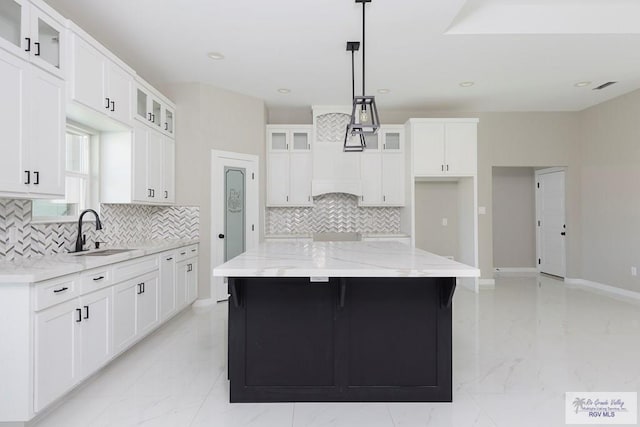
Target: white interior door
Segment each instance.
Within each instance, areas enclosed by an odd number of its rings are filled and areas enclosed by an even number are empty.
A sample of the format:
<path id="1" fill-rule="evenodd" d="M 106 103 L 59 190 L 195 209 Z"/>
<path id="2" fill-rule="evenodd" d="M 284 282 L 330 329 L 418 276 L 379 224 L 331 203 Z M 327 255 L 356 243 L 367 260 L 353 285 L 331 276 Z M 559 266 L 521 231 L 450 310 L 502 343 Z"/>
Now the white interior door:
<path id="1" fill-rule="evenodd" d="M 212 217 L 211 242 L 212 264 L 213 268 L 257 245 L 259 240 L 259 225 L 258 221 L 259 211 L 258 156 L 212 150 Z M 222 278 L 212 276 L 212 297 L 219 301 L 226 300 L 228 296 L 226 281 Z"/>
<path id="2" fill-rule="evenodd" d="M 565 278 L 566 272 L 565 247 L 566 243 L 565 202 L 565 170 L 550 169 L 536 171 L 536 194 L 538 271 Z"/>

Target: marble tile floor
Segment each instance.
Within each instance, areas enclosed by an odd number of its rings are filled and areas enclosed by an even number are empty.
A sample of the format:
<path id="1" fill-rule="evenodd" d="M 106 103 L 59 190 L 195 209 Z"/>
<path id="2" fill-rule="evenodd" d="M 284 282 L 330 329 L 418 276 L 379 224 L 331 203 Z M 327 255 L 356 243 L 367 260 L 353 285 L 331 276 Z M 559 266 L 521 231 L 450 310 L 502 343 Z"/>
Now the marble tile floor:
<path id="1" fill-rule="evenodd" d="M 453 404 L 405 403 L 321 403 L 229 404 L 226 374 L 226 303 L 204 310 L 187 310 L 125 354 L 77 389 L 57 407 L 36 422 L 36 427 L 137 426 L 284 427 L 288 426 L 377 427 L 426 426 L 495 427 L 564 426 L 564 391 L 638 391 L 640 387 L 640 305 L 567 286 L 559 280 L 541 276 L 524 278 L 510 277 L 497 278 L 495 290 L 483 291 L 477 295 L 462 289 L 456 293 L 454 304 L 454 400 Z"/>

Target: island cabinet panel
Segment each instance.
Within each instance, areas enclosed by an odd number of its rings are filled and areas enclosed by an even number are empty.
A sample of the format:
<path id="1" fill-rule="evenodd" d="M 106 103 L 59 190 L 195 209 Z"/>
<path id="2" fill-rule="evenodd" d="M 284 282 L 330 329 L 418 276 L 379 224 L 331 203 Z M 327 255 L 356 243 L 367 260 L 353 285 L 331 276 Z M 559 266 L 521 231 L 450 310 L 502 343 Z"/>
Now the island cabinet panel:
<path id="1" fill-rule="evenodd" d="M 326 281 L 313 282 L 307 277 L 253 277 L 249 278 L 229 278 L 230 305 L 229 310 L 229 370 L 231 402 L 325 401 L 452 401 L 451 300 L 455 287 L 455 278 L 330 278 Z"/>

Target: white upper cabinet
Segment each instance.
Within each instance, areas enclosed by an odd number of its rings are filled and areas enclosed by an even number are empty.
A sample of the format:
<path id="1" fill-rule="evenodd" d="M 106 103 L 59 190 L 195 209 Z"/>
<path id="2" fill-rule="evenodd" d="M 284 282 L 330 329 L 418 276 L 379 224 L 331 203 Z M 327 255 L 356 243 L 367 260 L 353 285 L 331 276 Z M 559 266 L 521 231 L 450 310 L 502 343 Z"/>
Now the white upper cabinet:
<path id="1" fill-rule="evenodd" d="M 311 150 L 312 144 L 312 126 L 300 125 L 288 125 L 284 126 L 267 126 L 267 206 L 312 206 L 311 185 L 313 174 L 313 159 Z"/>
<path id="2" fill-rule="evenodd" d="M 113 119 L 130 126 L 132 121 L 132 106 L 133 74 L 110 59 L 102 52 L 103 48 L 93 40 L 87 41 L 88 35 L 78 34 L 80 30 L 76 28 L 76 33 L 71 34 L 70 75 L 69 96 L 71 100 Z M 82 111 L 77 113 L 72 108 L 74 119 L 76 115 L 80 120 L 85 121 Z"/>
<path id="3" fill-rule="evenodd" d="M 472 176 L 477 174 L 477 119 L 411 119 L 407 124 L 411 136 L 413 165 L 413 172 L 415 176 Z"/>
<path id="4" fill-rule="evenodd" d="M 64 126 L 65 122 L 64 81 L 5 51 L 0 50 L 0 123 L 3 128 L 2 156 L 0 156 L 0 195 L 5 197 L 50 198 L 63 198 L 65 191 L 64 184 Z"/>
<path id="5" fill-rule="evenodd" d="M 101 134 L 100 150 L 101 174 L 101 203 L 130 203 L 171 204 L 175 202 L 175 143 L 173 139 L 164 135 L 157 130 L 136 121 L 132 131 L 118 132 L 105 132 Z"/>
<path id="6" fill-rule="evenodd" d="M 159 131 L 168 136 L 174 138 L 175 122 L 175 109 L 172 103 L 167 100 L 158 92 L 140 78 L 138 76 L 134 99 L 135 111 L 135 118 L 154 129 Z"/>
<path id="7" fill-rule="evenodd" d="M 31 62 L 41 68 L 59 77 L 63 77 L 64 69 L 63 61 L 64 57 L 64 45 L 65 29 L 62 17 L 45 4 L 38 2 L 39 7 L 25 0 L 4 0 L 0 5 L 0 47 L 11 53 Z"/>
<path id="8" fill-rule="evenodd" d="M 405 176 L 404 135 L 404 125 L 382 125 L 377 135 L 368 135 L 366 141 L 367 147 L 360 157 L 362 189 L 362 195 L 359 201 L 359 206 L 404 206 L 405 202 L 404 185 Z"/>

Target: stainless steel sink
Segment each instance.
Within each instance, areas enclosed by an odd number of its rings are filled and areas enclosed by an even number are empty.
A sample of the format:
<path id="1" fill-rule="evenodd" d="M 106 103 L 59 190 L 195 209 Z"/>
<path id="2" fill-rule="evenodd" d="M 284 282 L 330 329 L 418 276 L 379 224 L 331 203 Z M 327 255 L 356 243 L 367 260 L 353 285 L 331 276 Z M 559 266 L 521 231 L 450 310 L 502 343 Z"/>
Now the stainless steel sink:
<path id="1" fill-rule="evenodd" d="M 134 249 L 105 249 L 107 250 L 102 250 L 83 253 L 75 253 L 72 255 L 79 256 L 106 256 L 118 254 L 131 251 Z"/>

